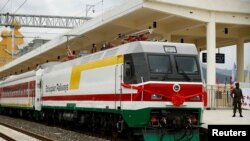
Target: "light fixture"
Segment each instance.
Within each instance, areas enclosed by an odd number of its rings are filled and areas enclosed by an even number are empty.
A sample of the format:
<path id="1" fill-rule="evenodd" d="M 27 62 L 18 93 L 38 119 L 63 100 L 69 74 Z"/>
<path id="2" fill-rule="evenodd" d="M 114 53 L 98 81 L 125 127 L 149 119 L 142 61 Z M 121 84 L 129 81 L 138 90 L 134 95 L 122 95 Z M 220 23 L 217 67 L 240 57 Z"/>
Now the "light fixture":
<path id="1" fill-rule="evenodd" d="M 228 28 L 225 28 L 224 31 L 225 34 L 228 34 Z"/>
<path id="2" fill-rule="evenodd" d="M 156 28 L 157 26 L 157 22 L 155 20 L 153 23 L 153 28 Z"/>
<path id="3" fill-rule="evenodd" d="M 184 43 L 184 39 L 182 37 L 181 39 L 181 43 Z"/>

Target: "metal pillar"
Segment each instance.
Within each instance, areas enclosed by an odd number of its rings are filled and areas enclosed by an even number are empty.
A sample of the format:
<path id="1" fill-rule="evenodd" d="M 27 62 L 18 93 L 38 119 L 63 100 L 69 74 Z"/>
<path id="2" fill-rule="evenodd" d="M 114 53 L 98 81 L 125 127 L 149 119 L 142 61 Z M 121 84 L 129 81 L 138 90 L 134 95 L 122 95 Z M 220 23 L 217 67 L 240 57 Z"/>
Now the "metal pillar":
<path id="1" fill-rule="evenodd" d="M 244 41 L 243 39 L 239 39 L 237 42 L 237 80 L 240 82 L 244 82 Z"/>
<path id="2" fill-rule="evenodd" d="M 213 108 L 214 106 L 215 97 L 215 93 L 216 75 L 215 59 L 216 45 L 216 31 L 215 16 L 213 12 L 211 12 L 210 16 L 210 20 L 207 24 L 206 28 L 207 30 L 206 35 L 207 33 L 206 37 L 207 43 L 206 41 L 207 47 L 207 82 L 208 100 L 208 107 Z"/>
<path id="3" fill-rule="evenodd" d="M 14 27 L 15 27 L 14 24 L 14 22 L 12 26 L 11 24 L 11 56 L 13 61 L 14 59 L 14 54 L 15 42 L 14 44 L 15 40 L 14 37 L 15 39 L 14 34 L 14 30 L 15 32 Z"/>

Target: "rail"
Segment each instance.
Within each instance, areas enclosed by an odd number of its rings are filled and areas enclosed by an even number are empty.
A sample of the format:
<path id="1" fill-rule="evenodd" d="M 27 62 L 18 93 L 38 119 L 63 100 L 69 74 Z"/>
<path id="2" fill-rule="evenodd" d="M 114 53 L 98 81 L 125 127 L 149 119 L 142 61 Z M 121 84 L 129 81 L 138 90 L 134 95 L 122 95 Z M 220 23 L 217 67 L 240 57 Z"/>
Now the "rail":
<path id="1" fill-rule="evenodd" d="M 7 141 L 16 141 L 16 140 L 0 132 L 0 138 L 1 138 Z"/>

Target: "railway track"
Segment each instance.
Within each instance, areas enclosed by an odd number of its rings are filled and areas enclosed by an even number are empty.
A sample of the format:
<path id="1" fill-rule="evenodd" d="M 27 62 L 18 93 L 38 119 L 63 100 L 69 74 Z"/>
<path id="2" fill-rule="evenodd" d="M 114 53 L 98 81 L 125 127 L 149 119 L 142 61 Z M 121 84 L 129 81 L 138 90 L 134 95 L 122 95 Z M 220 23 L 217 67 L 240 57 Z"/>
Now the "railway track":
<path id="1" fill-rule="evenodd" d="M 71 127 L 71 124 L 68 128 L 67 124 L 65 125 L 60 125 L 52 124 L 41 122 L 35 122 L 31 119 L 28 119 L 16 118 L 4 115 L 0 115 L 0 126 L 4 126 L 5 127 L 4 125 L 9 126 L 13 126 L 17 128 L 17 130 L 24 130 L 24 132 L 28 132 L 27 134 L 29 134 L 29 132 L 32 132 L 31 134 L 35 134 L 29 136 L 35 136 L 36 141 L 39 140 L 45 141 L 49 140 L 58 141 L 73 141 L 71 140 L 78 141 L 96 141 L 96 140 L 100 141 L 104 141 L 113 140 L 109 137 L 99 134 L 84 130 L 76 127 L 76 126 Z M 13 135 L 12 136 L 6 135 L 5 132 L 4 133 L 0 127 L 0 133 L 2 133 L 2 135 L 0 135 L 0 141 L 8 140 L 12 141 Z M 10 138 L 6 138 L 6 136 L 8 137 Z M 38 136 L 43 135 L 40 137 Z M 13 139 L 16 140 L 18 139 Z M 28 140 L 23 140 L 26 141 Z"/>
<path id="2" fill-rule="evenodd" d="M 15 127 L 4 123 L 0 123 L 0 138 L 4 139 L 2 140 L 11 141 L 23 141 L 21 140 L 26 141 L 38 141 L 36 140 L 45 141 L 52 141 L 52 140 L 48 138 L 31 132 L 24 130 L 20 128 Z"/>
<path id="3" fill-rule="evenodd" d="M 118 141 L 127 141 L 128 139 L 123 137 L 119 137 L 115 135 L 106 135 L 100 132 L 95 132 L 72 125 L 71 126 L 61 125 L 62 126 L 54 125 L 46 125 L 45 127 L 47 128 L 42 128 L 43 131 L 47 131 L 45 132 L 51 134 L 46 134 L 38 132 L 31 132 L 29 131 L 33 131 L 37 128 L 41 128 L 38 126 L 44 126 L 43 122 L 42 124 L 35 123 L 26 119 L 27 120 L 4 116 L 0 116 L 0 141 L 4 140 L 11 141 L 17 141 L 21 140 L 26 141 L 40 140 L 45 141 L 50 141 L 54 140 L 67 141 L 73 140 L 78 141 L 96 141 L 94 140 L 103 141 L 113 140 Z M 23 134 L 27 137 L 24 137 L 14 138 L 15 133 L 10 134 L 6 134 L 5 130 L 2 130 L 2 126 L 9 129 L 19 133 L 19 134 Z M 205 128 L 200 128 L 200 141 L 207 141 L 207 129 Z M 136 139 L 137 140 L 143 140 L 139 135 Z M 64 138 L 57 138 L 56 139 L 56 135 L 57 136 L 63 137 Z M 10 124 L 10 122 L 14 122 L 14 124 Z M 23 125 L 31 125 L 27 127 Z M 56 128 L 56 131 L 51 130 Z M 75 134 L 79 134 L 76 137 Z M 26 139 L 29 137 L 31 139 Z M 20 125 L 21 122 L 21 127 Z"/>

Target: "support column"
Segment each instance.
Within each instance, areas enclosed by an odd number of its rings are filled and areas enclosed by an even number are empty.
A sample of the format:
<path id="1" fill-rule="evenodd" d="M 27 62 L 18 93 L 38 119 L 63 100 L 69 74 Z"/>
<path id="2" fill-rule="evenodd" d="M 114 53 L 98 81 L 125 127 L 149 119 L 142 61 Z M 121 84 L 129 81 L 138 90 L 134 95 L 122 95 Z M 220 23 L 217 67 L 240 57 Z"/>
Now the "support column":
<path id="1" fill-rule="evenodd" d="M 213 108 L 214 106 L 215 96 L 216 72 L 215 61 L 216 43 L 216 29 L 215 16 L 213 12 L 211 12 L 210 15 L 210 20 L 207 24 L 206 28 L 207 30 L 206 34 L 207 54 L 207 83 L 208 101 L 208 108 Z"/>
<path id="2" fill-rule="evenodd" d="M 244 41 L 243 39 L 239 39 L 237 42 L 237 60 L 236 58 L 237 62 L 237 80 L 240 82 L 244 82 Z"/>

